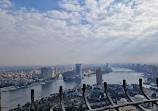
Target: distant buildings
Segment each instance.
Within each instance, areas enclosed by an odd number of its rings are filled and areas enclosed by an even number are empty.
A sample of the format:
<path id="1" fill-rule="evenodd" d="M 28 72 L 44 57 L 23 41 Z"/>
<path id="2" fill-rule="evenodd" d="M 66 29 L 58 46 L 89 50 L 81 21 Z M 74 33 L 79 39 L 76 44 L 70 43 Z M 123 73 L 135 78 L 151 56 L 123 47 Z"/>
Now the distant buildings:
<path id="1" fill-rule="evenodd" d="M 82 78 L 82 71 L 81 64 L 76 64 L 76 73 L 78 77 Z"/>
<path id="2" fill-rule="evenodd" d="M 97 85 L 101 85 L 102 83 L 102 73 L 101 68 L 97 69 L 96 70 L 96 79 Z"/>
<path id="3" fill-rule="evenodd" d="M 45 67 L 41 68 L 41 77 L 44 79 L 51 79 L 52 77 L 52 69 L 50 67 L 46 68 L 48 67 Z"/>
<path id="4" fill-rule="evenodd" d="M 70 81 L 75 80 L 73 81 L 81 80 L 82 77 L 83 79 L 82 72 L 81 64 L 76 64 L 75 67 L 75 72 L 72 67 L 70 68 L 67 69 L 69 70 L 64 70 L 66 71 L 62 74 L 63 76 L 64 81 Z"/>

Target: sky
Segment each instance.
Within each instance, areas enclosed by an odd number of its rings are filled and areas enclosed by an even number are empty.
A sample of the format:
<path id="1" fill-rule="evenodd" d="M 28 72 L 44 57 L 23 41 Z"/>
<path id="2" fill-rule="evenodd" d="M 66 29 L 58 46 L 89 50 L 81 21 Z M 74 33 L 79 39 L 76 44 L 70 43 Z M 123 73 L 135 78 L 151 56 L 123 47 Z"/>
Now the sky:
<path id="1" fill-rule="evenodd" d="M 67 64 L 84 63 L 88 64 L 95 63 L 127 63 L 150 62 L 154 63 L 158 62 L 158 0 L 0 0 L 0 65 L 37 65 L 60 64 Z"/>

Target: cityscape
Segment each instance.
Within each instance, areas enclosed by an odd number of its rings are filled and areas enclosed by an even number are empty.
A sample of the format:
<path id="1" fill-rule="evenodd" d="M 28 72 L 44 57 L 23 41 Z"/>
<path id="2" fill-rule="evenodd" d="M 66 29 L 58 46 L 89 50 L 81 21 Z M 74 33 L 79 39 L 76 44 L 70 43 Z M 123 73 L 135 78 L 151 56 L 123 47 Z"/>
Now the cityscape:
<path id="1" fill-rule="evenodd" d="M 158 0 L 0 0 L 0 111 L 158 111 L 158 25 Z"/>
<path id="2" fill-rule="evenodd" d="M 112 72 L 112 69 L 108 67 L 108 62 L 105 66 L 103 65 L 99 66 L 91 65 L 85 65 L 85 66 L 82 71 L 82 69 L 81 64 L 76 64 L 75 67 L 70 65 L 56 66 L 52 67 L 54 68 L 48 67 L 35 67 L 35 69 L 31 68 L 31 69 L 23 67 L 25 68 L 23 69 L 17 69 L 15 70 L 11 68 L 11 70 L 9 67 L 5 69 L 2 68 L 0 72 L 1 76 L 0 85 L 1 91 L 5 91 L 14 90 L 20 88 L 26 87 L 34 83 L 39 82 L 41 83 L 39 84 L 46 84 L 43 82 L 50 82 L 54 80 L 52 79 L 59 78 L 63 78 L 64 81 L 80 80 L 85 76 L 90 76 L 95 75 L 95 71 L 97 75 L 97 84 L 101 84 L 102 82 L 102 74 L 101 67 L 104 69 L 102 69 L 104 73 L 108 73 Z M 97 67 L 99 68 L 97 69 L 96 69 Z"/>
<path id="3" fill-rule="evenodd" d="M 93 108 L 96 108 L 104 106 L 109 106 L 107 98 L 104 92 L 104 76 L 106 79 L 108 75 L 113 75 L 109 77 L 116 77 L 114 80 L 118 82 L 109 85 L 108 90 L 114 102 L 119 104 L 123 104 L 127 103 L 127 98 L 122 90 L 123 90 L 123 86 L 121 82 L 126 79 L 130 76 L 128 82 L 129 82 L 128 87 L 129 92 L 135 101 L 141 101 L 146 99 L 141 93 L 138 83 L 139 79 L 143 79 L 143 84 L 145 92 L 153 98 L 156 98 L 158 89 L 156 86 L 156 81 L 158 70 L 158 65 L 138 64 L 111 64 L 107 63 L 105 64 L 81 64 L 69 65 L 49 66 L 45 67 L 39 66 L 33 67 L 28 67 L 22 66 L 18 68 L 6 67 L 1 67 L 1 79 L 0 83 L 1 91 L 1 95 L 5 94 L 5 92 L 7 96 L 7 92 L 13 93 L 17 93 L 23 90 L 31 88 L 32 90 L 34 86 L 35 91 L 39 91 L 35 87 L 42 86 L 47 87 L 48 84 L 52 84 L 57 85 L 55 81 L 60 80 L 64 81 L 64 84 L 73 84 L 69 86 L 65 86 L 63 92 L 64 102 L 66 110 L 87 110 L 86 105 L 83 98 L 82 91 L 82 86 L 87 80 L 91 80 L 92 83 L 87 84 L 87 96 L 90 103 Z M 59 92 L 59 87 L 58 85 L 56 92 L 52 93 L 52 91 L 49 95 L 35 98 L 35 109 L 38 111 L 47 111 L 51 110 L 56 111 L 60 110 Z M 22 98 L 20 98 L 21 103 L 18 104 L 19 100 L 13 102 L 17 105 L 12 106 L 8 103 L 4 103 L 5 98 L 2 96 L 1 99 L 1 105 L 2 111 L 8 110 L 11 111 L 29 111 L 31 107 L 31 103 L 28 96 L 28 102 Z M 122 111 L 135 111 L 140 110 L 134 106 L 126 106 L 128 107 L 123 107 Z M 142 106 L 148 109 L 148 110 L 152 109 L 156 111 L 156 106 L 151 104 L 145 104 Z M 119 77 L 123 80 L 115 80 L 120 78 L 116 76 L 121 76 L 121 74 L 126 74 L 122 76 L 128 76 L 126 77 Z M 138 76 L 136 82 L 131 79 L 131 77 Z M 30 91 L 26 93 L 30 93 Z"/>

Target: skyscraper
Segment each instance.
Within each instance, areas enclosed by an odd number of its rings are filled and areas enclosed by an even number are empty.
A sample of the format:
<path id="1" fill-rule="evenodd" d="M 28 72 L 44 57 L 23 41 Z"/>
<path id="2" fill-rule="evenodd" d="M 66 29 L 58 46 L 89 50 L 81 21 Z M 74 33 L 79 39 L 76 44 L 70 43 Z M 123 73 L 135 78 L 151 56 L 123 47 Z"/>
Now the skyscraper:
<path id="1" fill-rule="evenodd" d="M 108 62 L 106 65 L 106 68 L 108 68 Z"/>
<path id="2" fill-rule="evenodd" d="M 55 76 L 55 70 L 53 68 L 52 73 L 52 78 L 56 77 Z"/>
<path id="3" fill-rule="evenodd" d="M 50 67 L 46 68 L 48 67 L 45 67 L 41 68 L 41 77 L 45 79 L 51 79 L 52 77 L 52 69 Z"/>
<path id="4" fill-rule="evenodd" d="M 82 78 L 82 71 L 81 64 L 76 64 L 76 73 L 78 77 Z"/>
<path id="5" fill-rule="evenodd" d="M 102 73 L 101 68 L 97 69 L 96 70 L 96 79 L 97 85 L 101 85 L 102 83 Z"/>

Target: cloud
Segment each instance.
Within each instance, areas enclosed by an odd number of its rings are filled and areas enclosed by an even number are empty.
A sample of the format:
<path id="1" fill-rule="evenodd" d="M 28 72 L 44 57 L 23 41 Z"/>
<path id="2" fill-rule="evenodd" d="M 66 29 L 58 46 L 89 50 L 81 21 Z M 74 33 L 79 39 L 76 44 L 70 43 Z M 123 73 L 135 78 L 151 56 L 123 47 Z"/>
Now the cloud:
<path id="1" fill-rule="evenodd" d="M 9 64 L 11 60 L 7 61 L 7 58 L 11 57 L 15 60 L 14 64 L 20 57 L 21 59 L 20 65 L 21 64 L 28 61 L 23 60 L 22 58 L 38 58 L 33 62 L 38 62 L 44 55 L 45 59 L 46 59 L 45 55 L 50 55 L 47 60 L 38 63 L 45 64 L 50 60 L 56 63 L 65 63 L 77 61 L 78 62 L 95 62 L 100 61 L 99 59 L 109 58 L 109 61 L 113 61 L 115 60 L 120 61 L 124 58 L 132 58 L 135 56 L 139 58 L 144 54 L 146 58 L 154 55 L 154 59 L 152 60 L 158 61 L 155 57 L 157 53 L 158 33 L 158 13 L 156 10 L 158 6 L 157 0 L 123 0 L 119 1 L 113 0 L 87 0 L 83 1 L 77 0 L 63 0 L 59 2 L 60 9 L 43 11 L 43 12 L 36 10 L 32 8 L 21 7 L 20 9 L 16 9 L 16 5 L 8 0 L 0 0 L 0 40 L 1 52 L 5 52 L 0 59 L 1 62 L 4 58 L 6 59 L 2 61 Z M 28 48 L 29 48 L 31 55 L 27 57 L 23 56 L 17 57 L 16 53 L 18 54 L 27 52 Z M 41 53 L 39 49 L 45 50 L 45 54 Z M 15 49 L 15 52 L 10 51 Z M 64 58 L 61 60 L 59 59 Z"/>
<path id="2" fill-rule="evenodd" d="M 0 3 L 0 8 L 10 8 L 14 6 L 9 0 L 1 0 Z"/>
<path id="3" fill-rule="evenodd" d="M 54 10 L 50 10 L 52 11 L 46 11 L 48 12 L 44 15 L 53 19 L 70 19 L 71 18 L 71 14 L 68 13 L 63 11 L 63 12 L 58 11 Z"/>

